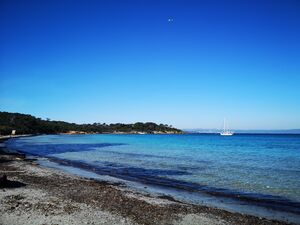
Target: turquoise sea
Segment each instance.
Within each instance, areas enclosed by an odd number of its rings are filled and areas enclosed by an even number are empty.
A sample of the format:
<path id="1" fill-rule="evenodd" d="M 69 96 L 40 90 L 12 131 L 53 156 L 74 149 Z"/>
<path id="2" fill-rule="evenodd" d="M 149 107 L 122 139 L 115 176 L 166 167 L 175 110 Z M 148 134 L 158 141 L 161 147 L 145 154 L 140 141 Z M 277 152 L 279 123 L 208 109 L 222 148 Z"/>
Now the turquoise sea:
<path id="1" fill-rule="evenodd" d="M 124 180 L 141 187 L 147 186 L 147 190 L 171 195 L 180 199 L 197 203 L 204 203 L 215 206 L 220 206 L 228 209 L 265 215 L 271 217 L 299 222 L 300 212 L 300 135 L 244 134 L 238 134 L 226 137 L 215 134 L 152 135 L 128 135 L 101 134 L 97 135 L 47 135 L 10 139 L 6 145 L 11 149 L 27 153 L 31 155 L 42 157 L 65 167 L 79 168 L 83 171 L 88 171 L 100 175 L 108 176 Z"/>

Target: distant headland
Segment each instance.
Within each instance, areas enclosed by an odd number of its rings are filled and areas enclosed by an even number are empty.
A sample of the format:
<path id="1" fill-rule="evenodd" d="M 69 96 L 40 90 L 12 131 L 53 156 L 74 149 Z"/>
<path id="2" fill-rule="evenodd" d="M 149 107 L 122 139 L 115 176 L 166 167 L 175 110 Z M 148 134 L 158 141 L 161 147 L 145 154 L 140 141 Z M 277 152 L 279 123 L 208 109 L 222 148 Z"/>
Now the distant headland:
<path id="1" fill-rule="evenodd" d="M 237 134 L 300 134 L 300 129 L 277 129 L 271 130 L 273 129 L 233 129 L 234 133 Z M 207 134 L 211 134 L 220 133 L 221 131 L 221 129 L 207 129 L 199 128 L 197 129 L 184 129 L 182 130 L 186 133 L 194 133 Z"/>
<path id="2" fill-rule="evenodd" d="M 183 132 L 179 129 L 175 128 L 170 125 L 164 124 L 158 124 L 151 122 L 147 122 L 145 123 L 139 122 L 131 124 L 116 123 L 114 124 L 98 123 L 88 124 L 80 124 L 72 123 L 61 121 L 53 121 L 49 119 L 43 120 L 45 119 L 38 118 L 31 115 L 27 114 L 4 112 L 0 112 L 0 135 L 11 135 L 13 130 L 17 134 L 101 134 L 105 133 L 128 134 L 179 134 Z"/>

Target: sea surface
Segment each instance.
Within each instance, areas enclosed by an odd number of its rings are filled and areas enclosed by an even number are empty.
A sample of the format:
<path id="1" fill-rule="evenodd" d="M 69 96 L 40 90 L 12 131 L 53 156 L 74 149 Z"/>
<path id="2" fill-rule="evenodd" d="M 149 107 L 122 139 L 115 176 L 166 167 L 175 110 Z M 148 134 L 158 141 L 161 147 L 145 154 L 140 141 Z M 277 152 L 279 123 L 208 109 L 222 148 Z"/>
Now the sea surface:
<path id="1" fill-rule="evenodd" d="M 11 139 L 6 143 L 9 148 L 35 156 L 46 158 L 64 168 L 80 168 L 81 174 L 85 176 L 92 174 L 121 179 L 128 182 L 132 185 L 150 191 L 167 194 L 179 199 L 198 203 L 202 203 L 231 210 L 296 222 L 300 222 L 300 135 L 244 134 L 237 134 L 226 137 L 215 134 L 152 135 L 138 135 L 101 134 L 97 135 L 46 135 Z"/>

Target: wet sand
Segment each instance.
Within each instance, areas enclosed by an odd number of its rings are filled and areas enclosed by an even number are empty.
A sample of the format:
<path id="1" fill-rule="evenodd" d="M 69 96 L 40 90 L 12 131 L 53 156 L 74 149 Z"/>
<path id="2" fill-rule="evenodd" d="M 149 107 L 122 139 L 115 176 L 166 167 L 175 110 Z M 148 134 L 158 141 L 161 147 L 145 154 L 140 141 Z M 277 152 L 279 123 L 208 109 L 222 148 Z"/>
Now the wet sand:
<path id="1" fill-rule="evenodd" d="M 126 187 L 121 184 L 112 183 L 88 179 L 69 174 L 58 170 L 42 167 L 34 160 L 28 159 L 25 155 L 8 153 L 6 149 L 2 147 L 0 150 L 0 177 L 5 173 L 9 181 L 1 185 L 0 190 L 0 224 L 6 225 L 21 224 L 108 224 L 174 224 L 178 225 L 199 224 L 207 225 L 230 224 L 247 224 L 251 225 L 258 224 L 286 224 L 288 223 L 237 213 L 227 212 L 225 210 L 190 204 L 177 201 L 167 196 L 161 196 L 159 197 L 137 192 Z"/>

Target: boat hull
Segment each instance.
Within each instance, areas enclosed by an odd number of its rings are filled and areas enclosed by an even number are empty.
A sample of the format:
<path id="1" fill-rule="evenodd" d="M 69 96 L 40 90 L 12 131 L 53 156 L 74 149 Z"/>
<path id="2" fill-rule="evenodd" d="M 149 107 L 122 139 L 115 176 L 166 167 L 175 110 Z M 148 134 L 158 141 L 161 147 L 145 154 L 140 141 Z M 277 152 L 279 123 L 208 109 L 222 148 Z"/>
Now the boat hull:
<path id="1" fill-rule="evenodd" d="M 232 133 L 220 133 L 221 136 L 232 136 L 234 134 Z"/>

